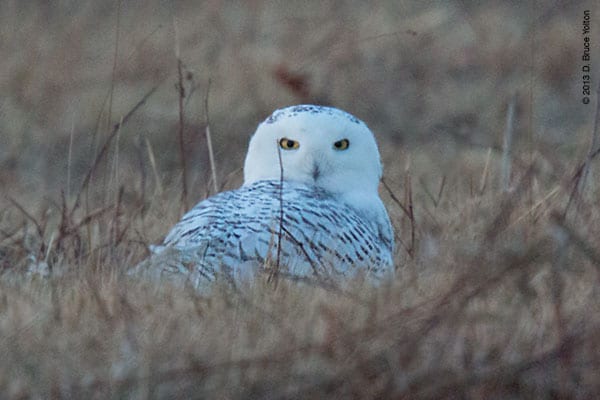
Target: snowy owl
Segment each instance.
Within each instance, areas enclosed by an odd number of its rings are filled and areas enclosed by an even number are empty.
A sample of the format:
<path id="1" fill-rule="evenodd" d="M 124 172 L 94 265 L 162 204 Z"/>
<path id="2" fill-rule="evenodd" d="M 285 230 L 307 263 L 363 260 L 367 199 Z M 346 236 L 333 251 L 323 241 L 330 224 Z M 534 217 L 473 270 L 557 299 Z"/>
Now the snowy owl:
<path id="1" fill-rule="evenodd" d="M 260 124 L 250 141 L 244 165 L 244 184 L 238 189 L 220 193 L 201 202 L 184 215 L 165 238 L 163 244 L 153 248 L 154 255 L 137 268 L 158 268 L 161 274 L 183 277 L 197 287 L 216 279 L 221 275 L 237 280 L 254 276 L 260 272 L 276 272 L 284 276 L 331 279 L 354 276 L 360 271 L 377 280 L 392 274 L 393 232 L 387 212 L 378 194 L 378 186 L 383 171 L 375 138 L 369 128 L 359 119 L 339 109 L 312 105 L 297 105 L 276 111 Z"/>

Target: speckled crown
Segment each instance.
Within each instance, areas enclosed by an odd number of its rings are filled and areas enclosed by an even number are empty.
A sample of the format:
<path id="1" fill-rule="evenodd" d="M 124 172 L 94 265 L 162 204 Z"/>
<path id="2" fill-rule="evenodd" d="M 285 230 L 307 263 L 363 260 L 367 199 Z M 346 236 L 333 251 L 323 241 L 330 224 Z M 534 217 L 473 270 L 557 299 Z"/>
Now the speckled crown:
<path id="1" fill-rule="evenodd" d="M 297 105 L 274 111 L 266 120 L 265 123 L 270 124 L 274 123 L 283 118 L 287 118 L 294 117 L 302 113 L 317 114 L 324 114 L 348 119 L 351 122 L 357 124 L 362 124 L 363 122 L 347 112 L 331 107 L 312 105 Z"/>

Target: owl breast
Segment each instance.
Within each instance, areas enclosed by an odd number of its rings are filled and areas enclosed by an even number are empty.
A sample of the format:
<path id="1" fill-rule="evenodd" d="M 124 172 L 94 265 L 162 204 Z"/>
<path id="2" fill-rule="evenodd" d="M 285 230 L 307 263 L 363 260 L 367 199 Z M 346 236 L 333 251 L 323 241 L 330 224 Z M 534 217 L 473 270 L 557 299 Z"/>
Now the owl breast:
<path id="1" fill-rule="evenodd" d="M 236 190 L 221 193 L 201 202 L 186 214 L 166 237 L 162 248 L 176 249 L 179 260 L 185 265 L 184 269 L 202 278 L 213 279 L 223 270 L 230 276 L 251 276 L 258 270 L 267 270 L 275 264 L 282 274 L 306 277 L 352 277 L 360 270 L 375 278 L 380 278 L 392 272 L 392 255 L 393 237 L 387 214 L 382 219 L 388 223 L 382 226 L 328 193 L 316 187 L 298 183 L 267 180 L 244 186 Z"/>

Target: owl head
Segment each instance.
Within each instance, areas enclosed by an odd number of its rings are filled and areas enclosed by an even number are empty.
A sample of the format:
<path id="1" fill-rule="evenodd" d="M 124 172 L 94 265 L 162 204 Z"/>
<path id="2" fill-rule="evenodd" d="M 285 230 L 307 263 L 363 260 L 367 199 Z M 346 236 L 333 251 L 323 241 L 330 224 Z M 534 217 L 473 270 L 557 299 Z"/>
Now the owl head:
<path id="1" fill-rule="evenodd" d="M 378 148 L 373 134 L 363 122 L 350 114 L 335 108 L 311 105 L 298 105 L 277 110 L 259 125 L 250 141 L 244 167 L 244 184 L 248 185 L 261 180 L 279 180 L 283 174 L 283 179 L 315 186 L 333 194 L 344 197 L 377 196 L 378 184 L 383 173 Z"/>

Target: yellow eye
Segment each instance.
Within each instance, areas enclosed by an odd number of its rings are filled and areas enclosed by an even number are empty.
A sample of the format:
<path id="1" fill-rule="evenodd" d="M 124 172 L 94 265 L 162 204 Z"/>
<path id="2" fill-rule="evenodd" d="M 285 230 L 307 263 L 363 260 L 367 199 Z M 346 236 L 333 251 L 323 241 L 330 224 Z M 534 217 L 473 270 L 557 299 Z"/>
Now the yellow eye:
<path id="1" fill-rule="evenodd" d="M 349 147 L 349 143 L 350 144 L 348 139 L 343 139 L 334 143 L 334 149 L 339 150 L 345 150 Z"/>
<path id="2" fill-rule="evenodd" d="M 291 139 L 283 138 L 279 140 L 279 144 L 281 148 L 285 150 L 289 150 L 298 149 L 300 145 L 298 141 L 293 140 Z"/>

